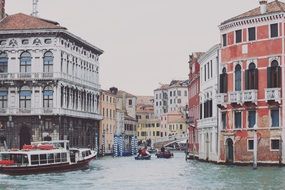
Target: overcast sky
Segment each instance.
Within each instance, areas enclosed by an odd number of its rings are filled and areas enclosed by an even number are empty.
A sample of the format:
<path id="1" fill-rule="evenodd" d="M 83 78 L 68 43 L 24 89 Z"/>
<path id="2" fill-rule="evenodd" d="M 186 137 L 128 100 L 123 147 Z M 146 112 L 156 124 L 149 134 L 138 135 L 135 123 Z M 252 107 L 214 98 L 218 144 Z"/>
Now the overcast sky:
<path id="1" fill-rule="evenodd" d="M 214 45 L 219 42 L 219 34 L 218 25 L 223 21 L 227 19 L 259 6 L 258 0 L 156 0 L 39 0 L 39 16 L 41 17 L 59 22 L 62 26 L 67 27 L 69 31 L 86 40 L 105 51 L 100 60 L 100 81 L 104 89 L 114 86 L 131 93 L 135 95 L 153 95 L 153 90 L 159 86 L 159 83 L 168 83 L 174 79 L 188 79 L 188 55 L 194 51 L 206 51 Z M 22 12 L 28 14 L 32 13 L 32 0 L 6 0 L 6 13 L 11 14 Z"/>

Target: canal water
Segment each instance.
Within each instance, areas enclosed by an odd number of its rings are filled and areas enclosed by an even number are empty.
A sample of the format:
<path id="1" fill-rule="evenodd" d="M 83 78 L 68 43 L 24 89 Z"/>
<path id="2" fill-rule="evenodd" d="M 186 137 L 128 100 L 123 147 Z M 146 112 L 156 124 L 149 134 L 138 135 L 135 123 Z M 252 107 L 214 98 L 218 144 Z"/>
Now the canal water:
<path id="1" fill-rule="evenodd" d="M 67 190 L 75 189 L 84 190 L 160 190 L 164 190 L 217 189 L 240 189 L 244 190 L 259 189 L 285 189 L 285 168 L 281 167 L 259 167 L 256 171 L 249 167 L 242 167 L 218 165 L 207 163 L 203 163 L 196 161 L 185 161 L 184 157 L 184 153 L 174 153 L 174 158 L 168 160 L 158 159 L 152 156 L 152 160 L 148 160 L 142 161 L 136 160 L 132 157 L 118 158 L 106 157 L 92 162 L 89 169 L 64 173 L 55 173 L 14 177 L 12 176 L 0 175 L 0 190 L 17 189 L 40 190 L 54 190 L 52 189 Z"/>

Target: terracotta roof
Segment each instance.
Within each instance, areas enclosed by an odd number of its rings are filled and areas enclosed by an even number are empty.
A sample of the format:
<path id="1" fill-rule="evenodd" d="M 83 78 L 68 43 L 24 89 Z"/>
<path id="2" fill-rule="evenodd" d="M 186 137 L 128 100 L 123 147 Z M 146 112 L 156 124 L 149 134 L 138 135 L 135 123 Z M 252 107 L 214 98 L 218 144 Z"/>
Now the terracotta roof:
<path id="1" fill-rule="evenodd" d="M 275 13 L 280 12 L 284 12 L 285 8 L 285 3 L 278 1 L 279 0 L 275 0 L 267 4 L 267 10 L 265 14 Z M 222 23 L 222 25 L 227 23 L 233 21 L 249 17 L 253 17 L 257 16 L 262 15 L 260 11 L 260 7 L 258 7 L 242 14 L 227 20 Z"/>
<path id="2" fill-rule="evenodd" d="M 0 23 L 0 30 L 22 30 L 41 29 L 67 29 L 65 28 L 60 26 L 59 23 L 52 21 L 47 20 L 32 16 L 21 13 L 19 13 L 17 14 L 11 15 L 4 18 Z"/>

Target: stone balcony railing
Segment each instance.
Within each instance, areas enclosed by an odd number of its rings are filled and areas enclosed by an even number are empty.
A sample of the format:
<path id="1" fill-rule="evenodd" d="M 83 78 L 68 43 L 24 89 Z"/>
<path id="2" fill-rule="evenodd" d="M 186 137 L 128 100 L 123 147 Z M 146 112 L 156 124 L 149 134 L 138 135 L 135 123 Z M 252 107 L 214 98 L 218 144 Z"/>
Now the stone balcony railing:
<path id="1" fill-rule="evenodd" d="M 73 76 L 65 73 L 55 72 L 53 73 L 1 73 L 0 76 L 0 81 L 4 81 L 11 80 L 11 81 L 16 80 L 27 80 L 25 81 L 32 80 L 60 80 L 71 81 L 75 83 L 80 85 L 84 85 L 92 87 L 98 89 L 100 89 L 100 85 L 97 84 L 88 80 Z"/>
<path id="2" fill-rule="evenodd" d="M 14 108 L 8 108 L 6 109 L 0 109 L 0 116 L 19 115 L 19 116 L 34 115 L 66 115 L 76 117 L 85 118 L 89 118 L 101 120 L 103 117 L 97 113 L 84 111 L 74 110 L 63 108 L 32 108 L 28 109 Z"/>
<path id="3" fill-rule="evenodd" d="M 235 92 L 230 92 L 229 95 L 229 103 L 233 103 L 240 104 L 242 103 L 242 92 L 240 91 L 233 91 Z"/>
<path id="4" fill-rule="evenodd" d="M 217 96 L 217 105 L 222 105 L 227 104 L 227 100 L 228 98 L 227 93 L 221 93 L 217 94 L 216 98 Z"/>
<path id="5" fill-rule="evenodd" d="M 269 88 L 265 89 L 265 97 L 267 102 L 269 101 L 273 101 L 281 103 L 281 88 Z"/>
<path id="6" fill-rule="evenodd" d="M 243 102 L 246 103 L 246 102 L 253 103 L 257 103 L 258 96 L 257 95 L 257 90 L 247 90 L 243 91 Z"/>
<path id="7" fill-rule="evenodd" d="M 215 125 L 217 125 L 217 118 L 215 117 L 209 117 L 211 118 L 206 118 L 198 120 L 197 123 L 197 127 L 200 128 L 211 127 Z"/>

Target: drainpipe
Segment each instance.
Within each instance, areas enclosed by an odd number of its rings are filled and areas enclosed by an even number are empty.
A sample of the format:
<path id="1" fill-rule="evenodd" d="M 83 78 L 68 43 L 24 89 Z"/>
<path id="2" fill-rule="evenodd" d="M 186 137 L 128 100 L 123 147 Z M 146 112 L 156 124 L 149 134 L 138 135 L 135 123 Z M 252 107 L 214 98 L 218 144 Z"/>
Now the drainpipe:
<path id="1" fill-rule="evenodd" d="M 257 125 L 255 125 L 254 128 L 254 146 L 253 161 L 253 169 L 257 169 L 257 142 L 258 144 L 257 139 Z"/>
<path id="2" fill-rule="evenodd" d="M 284 99 L 285 93 L 285 86 L 284 88 L 285 81 L 285 77 L 284 58 L 285 54 L 284 39 L 285 41 L 284 34 L 284 16 L 283 14 L 282 25 L 282 55 L 281 59 L 282 65 L 282 75 L 281 73 L 282 79 L 282 83 L 281 87 L 282 91 L 282 113 L 281 132 L 282 136 L 281 141 L 283 146 L 282 147 L 281 156 L 280 154 L 280 159 L 282 159 L 282 161 L 280 162 L 284 163 L 284 154 L 283 154 L 285 150 L 285 146 L 283 145 L 285 137 L 285 103 Z"/>

